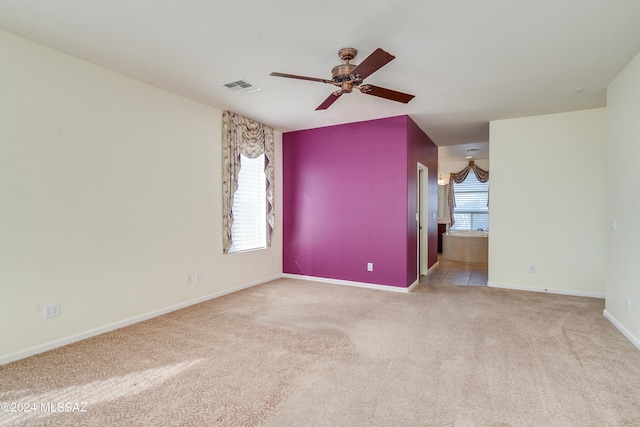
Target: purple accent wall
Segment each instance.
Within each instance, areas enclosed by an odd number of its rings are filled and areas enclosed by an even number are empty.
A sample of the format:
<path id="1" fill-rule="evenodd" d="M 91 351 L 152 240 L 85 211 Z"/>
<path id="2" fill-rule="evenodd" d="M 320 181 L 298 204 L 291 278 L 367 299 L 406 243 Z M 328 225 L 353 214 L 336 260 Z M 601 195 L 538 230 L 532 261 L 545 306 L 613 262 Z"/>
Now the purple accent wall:
<path id="1" fill-rule="evenodd" d="M 429 167 L 430 194 L 436 198 L 431 206 L 437 210 L 437 148 L 407 115 L 390 118 L 287 133 L 283 134 L 283 269 L 285 273 L 402 287 L 406 287 L 415 281 L 417 272 L 417 229 L 415 221 L 417 174 L 417 160 Z M 430 266 L 437 260 L 437 225 L 434 221 L 433 233 L 430 227 Z M 375 270 L 368 272 L 366 266 L 371 261 Z"/>
<path id="2" fill-rule="evenodd" d="M 407 117 L 408 171 L 407 179 L 408 187 L 408 211 L 409 219 L 414 221 L 408 221 L 407 244 L 408 252 L 407 273 L 408 277 L 416 276 L 418 269 L 418 249 L 417 245 L 418 229 L 415 217 L 418 201 L 417 197 L 418 179 L 417 164 L 420 163 L 428 168 L 428 210 L 427 214 L 428 220 L 428 267 L 433 266 L 437 261 L 437 215 L 438 193 L 437 177 L 438 163 L 438 149 L 434 142 L 417 126 L 414 121 Z"/>

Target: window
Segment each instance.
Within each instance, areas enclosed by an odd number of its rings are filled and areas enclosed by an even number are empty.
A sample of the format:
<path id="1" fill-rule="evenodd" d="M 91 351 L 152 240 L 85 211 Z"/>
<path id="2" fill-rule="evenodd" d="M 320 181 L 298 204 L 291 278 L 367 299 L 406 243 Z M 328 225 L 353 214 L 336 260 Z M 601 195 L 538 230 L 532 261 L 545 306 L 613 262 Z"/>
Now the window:
<path id="1" fill-rule="evenodd" d="M 234 220 L 231 230 L 233 244 L 228 253 L 266 248 L 266 178 L 264 170 L 264 153 L 253 160 L 241 154 L 241 165 L 238 177 L 238 187 L 235 193 L 232 209 Z"/>
<path id="2" fill-rule="evenodd" d="M 489 182 L 483 183 L 479 182 L 474 173 L 470 172 L 463 183 L 450 183 L 454 185 L 456 206 L 454 210 L 454 225 L 450 228 L 453 230 L 476 230 L 480 229 L 488 231 L 489 227 L 489 217 L 488 202 Z"/>

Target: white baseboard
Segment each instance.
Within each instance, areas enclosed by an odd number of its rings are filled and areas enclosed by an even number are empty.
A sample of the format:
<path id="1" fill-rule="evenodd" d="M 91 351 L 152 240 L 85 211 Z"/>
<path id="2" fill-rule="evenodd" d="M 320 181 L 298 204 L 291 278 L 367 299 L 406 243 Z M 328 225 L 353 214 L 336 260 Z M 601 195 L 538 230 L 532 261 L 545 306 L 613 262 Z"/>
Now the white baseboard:
<path id="1" fill-rule="evenodd" d="M 620 323 L 605 309 L 603 311 L 603 315 L 633 344 L 640 350 L 640 340 L 636 337 L 627 329 Z"/>
<path id="2" fill-rule="evenodd" d="M 226 295 L 264 283 L 283 277 L 278 275 L 254 282 L 242 285 L 202 297 L 137 316 L 73 335 L 57 340 L 16 352 L 5 355 L 0 357 L 0 365 L 2 365 L 25 358 L 92 337 L 124 327 L 181 309 L 193 305 L 200 303 Z"/>
<path id="3" fill-rule="evenodd" d="M 431 272 L 439 265 L 439 261 L 436 261 L 427 271 L 427 275 Z"/>
<path id="4" fill-rule="evenodd" d="M 406 292 L 411 292 L 412 289 L 419 284 L 419 278 L 418 278 L 407 288 Z"/>
<path id="5" fill-rule="evenodd" d="M 536 292 L 557 294 L 561 295 L 576 296 L 594 298 L 605 299 L 605 293 L 598 293 L 566 290 L 562 289 L 542 288 L 518 285 L 505 284 L 492 282 L 488 282 L 487 285 L 489 287 L 515 290 Z"/>
<path id="6" fill-rule="evenodd" d="M 387 285 L 374 284 L 368 283 L 326 278 L 285 273 L 281 277 L 310 281 L 332 284 L 365 288 L 372 289 L 396 292 L 407 293 L 416 285 L 419 283 L 417 279 L 413 284 L 406 288 Z"/>

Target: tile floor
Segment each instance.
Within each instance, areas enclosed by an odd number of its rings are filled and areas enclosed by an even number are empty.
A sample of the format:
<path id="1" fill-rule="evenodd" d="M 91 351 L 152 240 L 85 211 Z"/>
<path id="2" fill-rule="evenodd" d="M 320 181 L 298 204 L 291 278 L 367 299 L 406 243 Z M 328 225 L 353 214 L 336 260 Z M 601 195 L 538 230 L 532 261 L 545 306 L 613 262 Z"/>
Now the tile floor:
<path id="1" fill-rule="evenodd" d="M 443 259 L 442 254 L 438 254 L 438 265 L 429 272 L 426 277 L 422 277 L 421 282 L 429 284 L 450 284 L 462 286 L 487 286 L 488 276 L 488 267 L 487 263 L 467 263 L 447 260 Z"/>

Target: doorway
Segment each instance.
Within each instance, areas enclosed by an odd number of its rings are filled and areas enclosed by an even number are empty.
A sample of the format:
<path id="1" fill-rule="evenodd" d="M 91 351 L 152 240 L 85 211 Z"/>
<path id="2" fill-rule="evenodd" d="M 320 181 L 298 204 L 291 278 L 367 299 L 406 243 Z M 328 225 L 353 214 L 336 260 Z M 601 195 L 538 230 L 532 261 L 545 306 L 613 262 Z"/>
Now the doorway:
<path id="1" fill-rule="evenodd" d="M 418 162 L 418 168 L 417 191 L 418 195 L 417 200 L 418 211 L 416 217 L 418 229 L 418 240 L 417 244 L 418 250 L 418 258 L 417 262 L 418 268 L 418 280 L 421 275 L 426 275 L 428 271 L 428 232 L 429 228 L 428 219 L 428 167 Z"/>

